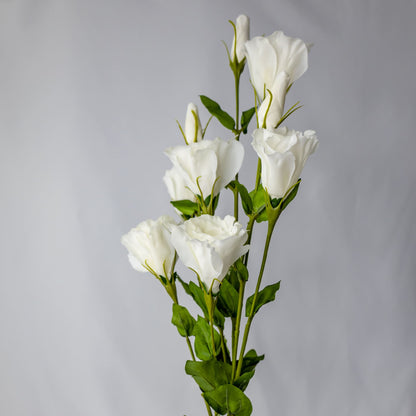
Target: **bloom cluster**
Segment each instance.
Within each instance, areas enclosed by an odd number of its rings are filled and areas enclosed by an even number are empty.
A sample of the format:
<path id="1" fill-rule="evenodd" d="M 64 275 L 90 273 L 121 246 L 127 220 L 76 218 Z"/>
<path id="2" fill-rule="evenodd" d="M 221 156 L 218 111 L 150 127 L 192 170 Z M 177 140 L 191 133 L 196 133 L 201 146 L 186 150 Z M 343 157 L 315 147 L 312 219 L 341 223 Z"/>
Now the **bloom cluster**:
<path id="1" fill-rule="evenodd" d="M 297 103 L 285 111 L 286 98 L 291 86 L 307 70 L 309 47 L 300 39 L 287 36 L 279 30 L 268 36 L 249 38 L 249 17 L 242 15 L 233 22 L 234 36 L 228 55 L 230 67 L 235 77 L 236 112 L 234 117 L 222 109 L 218 103 L 205 96 L 200 96 L 202 103 L 211 115 L 228 130 L 229 140 L 205 138 L 208 125 L 202 126 L 197 105 L 190 103 L 187 108 L 184 126 L 179 125 L 185 144 L 167 148 L 165 153 L 173 164 L 163 178 L 173 206 L 180 218 L 176 220 L 168 216 L 142 222 L 122 237 L 122 244 L 127 248 L 129 261 L 135 270 L 150 273 L 160 281 L 173 301 L 172 322 L 187 342 L 192 359 L 186 363 L 185 371 L 195 379 L 202 391 L 208 413 L 243 416 L 252 414 L 252 404 L 244 392 L 253 375 L 255 367 L 262 358 L 253 350 L 246 352 L 246 346 L 253 317 L 263 305 L 272 301 L 280 287 L 280 282 L 260 288 L 270 241 L 276 223 L 282 212 L 295 197 L 299 187 L 301 173 L 307 159 L 317 149 L 318 141 L 313 130 L 302 132 L 283 126 L 287 118 L 300 107 Z M 248 265 L 251 239 L 255 222 L 268 221 L 268 229 L 262 263 L 257 279 L 256 291 L 246 299 L 246 322 L 241 346 L 239 341 L 246 282 L 249 278 Z M 238 174 L 243 164 L 244 148 L 240 140 L 247 132 L 252 119 L 256 120 L 257 125 L 252 134 L 252 147 L 259 157 L 254 187 L 251 192 L 239 181 Z M 254 92 L 254 106 L 239 114 L 239 84 L 246 62 Z M 223 218 L 214 215 L 223 189 L 229 189 L 234 195 L 234 213 Z M 201 309 L 202 315 L 196 318 L 178 301 L 177 281 Z M 180 277 L 175 270 L 177 258 L 196 275 L 189 283 Z M 230 318 L 231 346 L 226 339 L 226 318 Z M 239 220 L 239 206 L 242 207 L 247 221 L 245 227 Z M 194 347 L 190 340 L 194 336 Z"/>

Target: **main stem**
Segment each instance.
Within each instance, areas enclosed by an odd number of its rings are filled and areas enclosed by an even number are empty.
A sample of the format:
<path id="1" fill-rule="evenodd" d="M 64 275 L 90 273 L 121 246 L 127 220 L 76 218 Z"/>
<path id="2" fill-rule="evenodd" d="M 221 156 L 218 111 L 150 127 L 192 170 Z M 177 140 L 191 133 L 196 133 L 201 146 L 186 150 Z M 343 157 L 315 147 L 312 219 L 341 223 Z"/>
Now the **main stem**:
<path id="1" fill-rule="evenodd" d="M 240 281 L 239 294 L 238 304 L 237 315 L 235 322 L 232 329 L 233 331 L 233 340 L 232 363 L 232 381 L 236 380 L 235 379 L 237 363 L 237 356 L 239 337 L 241 320 L 244 297 L 245 286 L 246 282 L 244 281 Z M 251 239 L 255 220 L 255 217 L 250 217 L 249 221 L 247 225 L 247 230 L 248 236 L 246 244 L 250 244 Z M 244 265 L 247 266 L 248 258 L 248 251 L 244 258 Z"/>
<path id="2" fill-rule="evenodd" d="M 193 350 L 192 345 L 188 336 L 186 336 L 186 341 L 193 361 L 196 361 L 196 358 Z M 179 304 L 176 291 L 176 286 L 173 291 L 171 296 L 175 304 Z M 212 412 L 210 407 L 207 401 L 206 401 L 204 397 L 203 400 L 204 400 L 207 410 L 209 416 L 212 416 Z"/>
<path id="3" fill-rule="evenodd" d="M 241 74 L 233 70 L 235 82 L 235 93 L 236 109 L 235 126 L 235 130 L 239 131 L 239 90 L 240 76 Z M 238 193 L 236 189 L 234 192 L 234 216 L 236 220 L 237 222 L 238 220 L 238 206 L 239 202 Z M 237 136 L 236 135 L 236 139 L 238 142 L 240 137 L 240 133 L 239 132 Z M 235 177 L 235 180 L 238 181 L 238 172 Z"/>
<path id="4" fill-rule="evenodd" d="M 256 303 L 262 279 L 267 259 L 268 252 L 272 234 L 276 221 L 271 221 L 273 222 L 269 222 L 268 230 L 264 250 L 263 257 L 259 274 L 255 291 L 253 298 L 252 306 L 250 312 L 245 328 L 242 344 L 239 357 L 237 371 L 235 377 L 236 378 L 240 377 L 242 367 L 244 354 L 252 321 L 254 317 Z"/>

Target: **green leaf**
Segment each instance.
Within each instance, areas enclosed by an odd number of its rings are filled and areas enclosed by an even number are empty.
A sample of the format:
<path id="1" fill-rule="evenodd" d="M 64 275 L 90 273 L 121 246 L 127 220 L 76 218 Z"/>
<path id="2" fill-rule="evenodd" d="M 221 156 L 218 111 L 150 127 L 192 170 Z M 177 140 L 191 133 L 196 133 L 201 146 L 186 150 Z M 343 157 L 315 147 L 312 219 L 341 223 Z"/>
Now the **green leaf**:
<path id="1" fill-rule="evenodd" d="M 246 353 L 243 359 L 242 369 L 241 374 L 249 373 L 249 372 L 253 371 L 258 363 L 264 359 L 264 354 L 260 356 L 258 356 L 255 350 L 253 349 L 252 349 Z"/>
<path id="2" fill-rule="evenodd" d="M 221 311 L 216 308 L 214 311 L 214 324 L 218 327 L 224 330 L 225 320 L 224 316 Z"/>
<path id="3" fill-rule="evenodd" d="M 208 311 L 204 296 L 203 290 L 192 281 L 188 284 L 187 284 L 181 279 L 179 279 L 186 293 L 192 297 L 196 304 L 200 307 L 206 318 L 208 317 Z"/>
<path id="4" fill-rule="evenodd" d="M 238 379 L 235 380 L 233 384 L 241 390 L 244 391 L 247 387 L 252 377 L 254 376 L 255 372 L 254 370 L 242 374 Z"/>
<path id="5" fill-rule="evenodd" d="M 242 111 L 241 123 L 241 127 L 243 131 L 244 135 L 245 133 L 246 135 L 248 126 L 252 118 L 255 113 L 255 107 L 250 108 L 250 109 L 243 112 Z"/>
<path id="6" fill-rule="evenodd" d="M 213 352 L 211 336 L 211 329 L 209 323 L 202 317 L 198 316 L 198 319 L 194 327 L 193 332 L 195 339 L 194 346 L 195 344 L 195 353 L 199 359 L 205 361 L 215 358 Z M 220 346 L 221 340 L 220 336 L 216 330 L 214 330 L 215 349 L 217 353 L 220 352 Z"/>
<path id="7" fill-rule="evenodd" d="M 287 197 L 286 197 L 281 206 L 281 211 L 283 211 L 296 196 L 298 191 L 301 180 L 300 178 Z"/>
<path id="8" fill-rule="evenodd" d="M 239 194 L 240 194 L 243 208 L 246 214 L 249 215 L 253 212 L 253 203 L 249 194 L 248 191 L 244 185 L 237 181 L 234 181 L 234 184 Z"/>
<path id="9" fill-rule="evenodd" d="M 212 205 L 213 209 L 214 212 L 216 208 L 217 208 L 219 199 L 219 194 L 215 196 L 214 196 Z M 205 199 L 204 203 L 206 207 L 208 207 L 210 203 L 211 199 L 211 195 L 210 195 Z"/>
<path id="10" fill-rule="evenodd" d="M 219 104 L 206 96 L 200 95 L 201 102 L 213 116 L 217 118 L 220 123 L 226 128 L 230 130 L 234 130 L 235 122 L 233 118 L 219 106 Z"/>
<path id="11" fill-rule="evenodd" d="M 226 276 L 224 280 L 227 280 L 234 288 L 234 289 L 238 291 L 239 289 L 240 284 L 237 271 L 235 267 L 231 267 L 228 274 Z"/>
<path id="12" fill-rule="evenodd" d="M 215 390 L 203 393 L 203 396 L 212 408 L 221 415 L 229 413 L 235 416 L 250 416 L 252 412 L 252 404 L 246 395 L 237 387 L 230 384 L 218 386 Z"/>
<path id="13" fill-rule="evenodd" d="M 206 361 L 187 361 L 185 367 L 186 374 L 191 375 L 195 380 L 203 392 L 211 391 L 220 386 L 221 385 L 230 384 L 232 368 L 231 365 L 223 362 L 213 359 Z"/>
<path id="14" fill-rule="evenodd" d="M 198 204 L 195 202 L 188 200 L 179 200 L 175 201 L 170 201 L 171 204 L 183 214 L 187 216 L 193 216 L 198 210 Z"/>
<path id="15" fill-rule="evenodd" d="M 263 188 L 260 184 L 259 187 L 256 192 L 256 190 L 251 191 L 249 194 L 252 200 L 253 204 L 253 213 L 257 214 L 256 218 L 256 222 L 258 222 L 267 221 L 268 217 L 267 218 L 266 208 L 265 193 Z"/>
<path id="16" fill-rule="evenodd" d="M 268 286 L 258 292 L 256 303 L 254 307 L 253 317 L 257 312 L 263 305 L 275 300 L 275 296 L 280 287 L 280 281 L 276 283 Z M 246 317 L 249 317 L 252 307 L 254 296 L 254 294 L 248 298 L 246 302 Z"/>
<path id="17" fill-rule="evenodd" d="M 172 304 L 172 311 L 173 313 L 172 318 L 172 322 L 177 328 L 180 335 L 184 337 L 192 335 L 193 329 L 196 322 L 187 309 L 183 306 L 176 304 Z"/>
<path id="18" fill-rule="evenodd" d="M 236 268 L 238 276 L 240 280 L 247 281 L 249 277 L 248 269 L 247 268 L 244 264 L 241 258 L 239 258 L 234 264 Z"/>
<path id="19" fill-rule="evenodd" d="M 225 279 L 221 283 L 220 291 L 217 298 L 217 307 L 222 314 L 226 317 L 237 317 L 238 301 L 239 296 L 238 292 L 230 282 Z"/>

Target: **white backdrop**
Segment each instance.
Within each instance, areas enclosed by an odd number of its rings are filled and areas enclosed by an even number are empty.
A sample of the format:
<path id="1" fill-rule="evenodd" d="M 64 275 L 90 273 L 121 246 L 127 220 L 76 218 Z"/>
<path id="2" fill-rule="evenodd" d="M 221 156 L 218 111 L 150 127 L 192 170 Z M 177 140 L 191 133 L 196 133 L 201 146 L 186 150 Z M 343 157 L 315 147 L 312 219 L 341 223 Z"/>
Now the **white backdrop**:
<path id="1" fill-rule="evenodd" d="M 139 274 L 130 268 L 119 237 L 140 221 L 167 213 L 173 215 L 161 177 L 170 165 L 162 150 L 182 142 L 174 119 L 183 120 L 187 103 L 204 93 L 232 109 L 233 84 L 221 40 L 231 43 L 232 31 L 227 21 L 244 12 L 251 17 L 253 35 L 268 34 L 278 29 L 315 44 L 310 55 L 310 68 L 290 92 L 290 102 L 300 99 L 305 107 L 291 118 L 290 126 L 299 130 L 316 129 L 321 145 L 308 162 L 298 197 L 279 222 L 267 269 L 266 284 L 283 279 L 278 301 L 264 308 L 248 343 L 266 356 L 247 392 L 254 404 L 254 415 L 317 416 L 412 416 L 416 414 L 416 344 L 415 219 L 416 186 L 414 114 L 416 105 L 414 27 L 416 9 L 414 1 L 361 0 L 155 1 L 123 0 L 0 0 L 0 181 L 1 185 L 0 378 L 0 414 L 6 416 L 67 416 L 200 415 L 205 413 L 196 385 L 182 370 L 189 353 L 170 321 L 171 303 L 159 284 L 148 275 Z M 252 184 L 255 160 L 247 135 L 243 180 Z M 223 198 L 219 213 L 231 211 L 230 197 Z M 262 245 L 265 227 L 258 227 L 254 244 Z M 227 138 L 221 128 L 213 125 L 208 134 Z M 246 109 L 251 103 L 247 86 L 242 94 Z M 255 271 L 260 259 L 255 255 L 251 267 Z"/>

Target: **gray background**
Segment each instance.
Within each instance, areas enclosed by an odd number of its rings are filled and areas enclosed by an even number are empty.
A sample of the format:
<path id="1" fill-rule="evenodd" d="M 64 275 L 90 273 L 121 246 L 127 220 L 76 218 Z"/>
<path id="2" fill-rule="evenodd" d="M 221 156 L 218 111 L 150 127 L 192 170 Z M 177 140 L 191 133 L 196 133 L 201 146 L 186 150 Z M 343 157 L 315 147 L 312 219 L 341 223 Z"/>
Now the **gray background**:
<path id="1" fill-rule="evenodd" d="M 119 237 L 140 221 L 167 213 L 174 215 L 161 177 L 170 165 L 162 150 L 182 142 L 174 119 L 183 120 L 187 103 L 202 93 L 218 100 L 227 109 L 233 109 L 233 84 L 221 40 L 231 43 L 231 29 L 227 21 L 244 12 L 251 17 L 252 35 L 269 34 L 278 28 L 315 44 L 310 55 L 310 68 L 290 92 L 289 104 L 300 99 L 305 107 L 290 119 L 289 126 L 300 130 L 311 128 L 319 133 L 320 147 L 307 163 L 299 196 L 279 222 L 264 283 L 283 279 L 278 302 L 263 309 L 248 343 L 266 356 L 248 390 L 257 415 L 312 416 L 412 416 L 416 414 L 415 163 L 415 7 L 414 1 L 339 0 L 181 1 L 93 0 L 1 0 L 0 5 L 0 181 L 1 185 L 0 414 L 7 416 L 201 415 L 205 413 L 196 385 L 182 370 L 189 353 L 170 321 L 171 302 L 155 280 L 130 268 Z M 252 186 L 256 161 L 247 136 L 243 181 Z M 265 229 L 258 226 L 250 269 L 256 272 Z M 251 93 L 244 72 L 243 107 L 251 106 Z M 222 215 L 231 211 L 231 198 L 225 193 L 218 211 Z M 207 136 L 229 138 L 213 123 Z"/>

